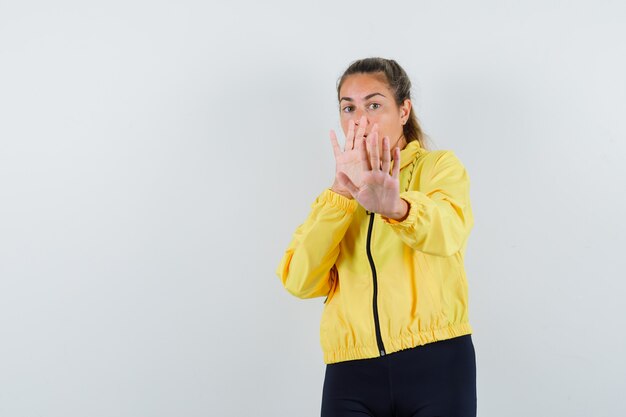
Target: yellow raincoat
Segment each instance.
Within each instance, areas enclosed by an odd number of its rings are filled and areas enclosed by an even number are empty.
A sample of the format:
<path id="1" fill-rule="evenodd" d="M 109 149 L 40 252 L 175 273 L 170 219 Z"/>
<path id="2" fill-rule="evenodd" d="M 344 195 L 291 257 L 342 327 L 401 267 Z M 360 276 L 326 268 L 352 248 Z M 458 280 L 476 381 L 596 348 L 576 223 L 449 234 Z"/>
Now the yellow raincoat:
<path id="1" fill-rule="evenodd" d="M 427 151 L 416 141 L 412 141 L 401 151 L 400 196 L 410 204 L 408 216 L 401 222 L 365 210 L 358 202 L 326 189 L 315 199 L 308 217 L 296 230 L 276 272 L 285 288 L 297 298 L 326 297 L 320 325 L 320 340 L 325 363 L 371 358 L 429 343 L 473 333 L 468 316 L 468 286 L 464 266 L 464 256 L 468 237 L 474 222 L 470 203 L 469 178 L 465 168 L 453 152 L 448 150 Z"/>

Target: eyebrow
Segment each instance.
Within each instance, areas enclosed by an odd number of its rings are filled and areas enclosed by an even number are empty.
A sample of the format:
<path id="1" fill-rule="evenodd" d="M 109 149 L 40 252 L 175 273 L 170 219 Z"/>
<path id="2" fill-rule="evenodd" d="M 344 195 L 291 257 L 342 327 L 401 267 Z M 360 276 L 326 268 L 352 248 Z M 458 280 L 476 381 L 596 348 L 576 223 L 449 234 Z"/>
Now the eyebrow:
<path id="1" fill-rule="evenodd" d="M 381 95 L 379 96 L 386 97 L 382 94 L 377 92 L 368 95 L 364 97 L 364 100 L 367 100 L 372 97 L 376 95 Z M 340 101 L 345 100 L 349 101 L 353 101 L 353 99 L 349 97 L 342 97 L 340 100 Z"/>

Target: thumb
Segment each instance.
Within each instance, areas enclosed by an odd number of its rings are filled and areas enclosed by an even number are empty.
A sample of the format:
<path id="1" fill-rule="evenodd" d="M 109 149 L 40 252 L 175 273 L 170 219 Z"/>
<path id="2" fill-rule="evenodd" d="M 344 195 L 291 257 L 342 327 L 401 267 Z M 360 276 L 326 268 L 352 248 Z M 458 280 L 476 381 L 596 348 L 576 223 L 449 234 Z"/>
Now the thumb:
<path id="1" fill-rule="evenodd" d="M 337 173 L 337 178 L 339 182 L 342 186 L 348 190 L 353 197 L 359 192 L 359 189 L 351 180 L 345 173 L 341 171 Z"/>

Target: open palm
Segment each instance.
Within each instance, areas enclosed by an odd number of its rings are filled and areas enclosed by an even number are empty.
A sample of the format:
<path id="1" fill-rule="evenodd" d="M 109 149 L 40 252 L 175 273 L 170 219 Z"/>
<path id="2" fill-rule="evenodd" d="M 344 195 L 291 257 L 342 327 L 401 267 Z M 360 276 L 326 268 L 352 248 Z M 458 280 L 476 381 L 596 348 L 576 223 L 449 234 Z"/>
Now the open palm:
<path id="1" fill-rule="evenodd" d="M 367 124 L 367 119 L 363 116 L 360 121 L 359 127 L 355 132 L 355 126 L 354 121 L 350 121 L 346 137 L 344 150 L 342 151 L 339 145 L 335 132 L 331 129 L 330 136 L 336 163 L 335 170 L 335 180 L 334 187 L 344 194 L 350 195 L 349 191 L 343 186 L 339 180 L 339 172 L 343 173 L 358 187 L 363 186 L 363 174 L 361 158 L 362 158 L 362 152 L 365 148 L 365 127 Z M 375 123 L 369 135 L 376 133 L 379 127 Z"/>
<path id="2" fill-rule="evenodd" d="M 399 198 L 399 182 L 387 173 L 380 170 L 365 171 L 362 178 L 362 185 L 353 196 L 365 209 L 371 212 L 380 213 L 385 212 L 391 208 L 386 202 L 390 201 L 394 201 L 395 198 Z"/>
<path id="3" fill-rule="evenodd" d="M 399 192 L 399 178 L 400 152 L 399 148 L 394 148 L 394 164 L 393 171 L 390 175 L 391 162 L 388 136 L 383 138 L 383 150 L 382 160 L 379 156 L 378 143 L 378 135 L 376 131 L 366 138 L 365 144 L 360 151 L 361 184 L 355 184 L 349 176 L 342 172 L 337 175 L 342 187 L 346 188 L 355 199 L 368 211 L 388 215 L 397 210 L 397 204 L 400 199 Z"/>

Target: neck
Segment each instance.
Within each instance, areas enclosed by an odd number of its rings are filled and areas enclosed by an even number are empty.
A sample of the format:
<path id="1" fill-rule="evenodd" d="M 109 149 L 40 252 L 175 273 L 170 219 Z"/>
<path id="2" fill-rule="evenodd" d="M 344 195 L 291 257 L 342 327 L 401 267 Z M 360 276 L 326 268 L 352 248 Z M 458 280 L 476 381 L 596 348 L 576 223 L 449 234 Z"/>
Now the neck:
<path id="1" fill-rule="evenodd" d="M 403 150 L 406 145 L 406 141 L 403 132 L 396 141 L 395 143 L 390 149 L 393 153 L 393 148 L 394 150 L 397 145 L 400 149 L 401 150 Z"/>

